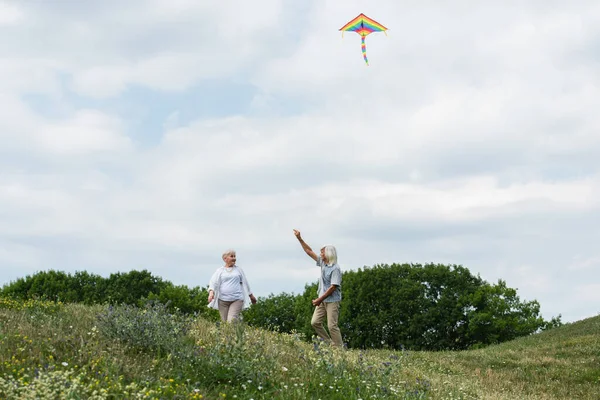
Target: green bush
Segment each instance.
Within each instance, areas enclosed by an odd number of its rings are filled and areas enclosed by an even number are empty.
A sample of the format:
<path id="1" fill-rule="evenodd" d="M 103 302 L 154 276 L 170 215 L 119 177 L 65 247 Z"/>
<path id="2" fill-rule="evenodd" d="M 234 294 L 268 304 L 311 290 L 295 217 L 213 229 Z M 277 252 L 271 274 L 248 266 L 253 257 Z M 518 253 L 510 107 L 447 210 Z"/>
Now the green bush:
<path id="1" fill-rule="evenodd" d="M 250 325 L 255 327 L 259 327 L 273 331 L 284 333 L 289 333 L 302 327 L 303 321 L 297 319 L 296 306 L 297 298 L 291 294 L 283 293 L 279 295 L 270 294 L 267 298 L 259 298 L 256 304 L 243 312 L 244 321 Z M 301 319 L 304 316 L 300 315 Z"/>
<path id="2" fill-rule="evenodd" d="M 179 313 L 170 313 L 167 304 L 149 302 L 143 307 L 131 305 L 107 306 L 105 311 L 97 316 L 99 332 L 108 338 L 118 340 L 135 350 L 155 352 L 158 356 L 175 352 L 185 341 L 189 323 L 189 318 Z"/>
<path id="3" fill-rule="evenodd" d="M 169 309 L 175 311 L 180 311 L 186 314 L 193 314 L 215 322 L 221 319 L 217 310 L 207 307 L 208 289 L 206 288 L 195 287 L 190 289 L 187 285 L 174 286 L 171 282 L 167 282 L 159 293 L 150 293 L 146 299 L 157 301 L 165 304 L 169 304 Z"/>

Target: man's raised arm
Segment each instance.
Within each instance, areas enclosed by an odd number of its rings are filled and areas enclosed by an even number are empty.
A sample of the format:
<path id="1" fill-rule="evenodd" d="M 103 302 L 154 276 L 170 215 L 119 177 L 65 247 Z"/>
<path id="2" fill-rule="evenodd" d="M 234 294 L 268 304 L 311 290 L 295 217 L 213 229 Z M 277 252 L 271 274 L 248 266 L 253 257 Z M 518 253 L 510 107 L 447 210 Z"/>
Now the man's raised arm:
<path id="1" fill-rule="evenodd" d="M 294 234 L 297 238 L 301 245 L 303 249 L 313 260 L 317 261 L 318 257 L 316 253 L 311 249 L 309 245 L 305 243 L 301 236 L 300 232 L 298 230 L 294 229 Z"/>

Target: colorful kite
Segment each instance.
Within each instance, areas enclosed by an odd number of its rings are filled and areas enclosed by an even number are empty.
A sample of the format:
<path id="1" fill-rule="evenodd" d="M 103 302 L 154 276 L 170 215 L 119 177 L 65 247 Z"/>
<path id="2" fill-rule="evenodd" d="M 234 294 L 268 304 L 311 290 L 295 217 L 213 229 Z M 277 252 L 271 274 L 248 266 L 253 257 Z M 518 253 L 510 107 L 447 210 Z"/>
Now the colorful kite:
<path id="1" fill-rule="evenodd" d="M 365 37 L 370 34 L 374 32 L 383 32 L 387 36 L 386 30 L 388 30 L 387 28 L 363 14 L 362 13 L 355 18 L 339 29 L 342 33 L 342 38 L 344 31 L 353 31 L 357 33 L 361 36 L 363 57 L 365 61 L 367 66 L 369 65 L 366 53 Z"/>

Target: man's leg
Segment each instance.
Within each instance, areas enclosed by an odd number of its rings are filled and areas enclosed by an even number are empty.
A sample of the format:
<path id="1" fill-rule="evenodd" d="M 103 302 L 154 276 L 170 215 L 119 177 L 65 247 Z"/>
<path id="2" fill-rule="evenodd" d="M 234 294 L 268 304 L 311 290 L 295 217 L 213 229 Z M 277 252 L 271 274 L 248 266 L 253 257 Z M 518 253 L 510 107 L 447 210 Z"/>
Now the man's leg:
<path id="1" fill-rule="evenodd" d="M 229 312 L 227 317 L 227 321 L 230 322 L 235 321 L 233 320 L 238 320 L 243 307 L 243 300 L 237 300 L 232 302 L 229 308 Z"/>
<path id="2" fill-rule="evenodd" d="M 323 321 L 327 313 L 324 303 L 322 303 L 315 308 L 311 322 L 312 327 L 316 331 L 317 335 L 325 341 L 329 343 L 331 339 L 325 330 L 323 326 Z"/>
<path id="3" fill-rule="evenodd" d="M 322 303 L 326 305 L 328 328 L 334 345 L 336 346 L 343 347 L 343 342 L 340 329 L 338 325 L 339 311 L 340 302 L 330 302 L 328 303 Z"/>

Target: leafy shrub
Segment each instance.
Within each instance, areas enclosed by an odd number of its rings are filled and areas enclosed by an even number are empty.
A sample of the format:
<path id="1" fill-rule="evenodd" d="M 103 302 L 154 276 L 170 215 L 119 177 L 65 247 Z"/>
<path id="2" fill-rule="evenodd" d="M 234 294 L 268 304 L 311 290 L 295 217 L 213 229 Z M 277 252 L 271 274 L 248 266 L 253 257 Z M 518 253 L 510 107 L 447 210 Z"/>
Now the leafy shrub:
<path id="1" fill-rule="evenodd" d="M 175 352 L 185 341 L 188 330 L 188 318 L 179 313 L 170 313 L 167 304 L 149 302 L 142 307 L 131 305 L 107 306 L 105 312 L 98 315 L 98 330 L 108 338 L 119 340 L 133 349 L 142 351 L 155 352 L 159 355 Z"/>
<path id="2" fill-rule="evenodd" d="M 61 301 L 67 303 L 101 304 L 107 302 L 114 304 L 124 303 L 129 304 L 135 304 L 143 298 L 160 292 L 168 284 L 159 277 L 155 277 L 147 270 L 138 271 L 134 270 L 126 273 L 113 273 L 107 278 L 84 271 L 79 271 L 74 274 L 59 271 L 49 270 L 26 276 L 3 286 L 0 290 L 0 296 L 24 300 L 38 297 L 45 300 Z"/>
<path id="3" fill-rule="evenodd" d="M 287 293 L 283 293 L 278 295 L 271 294 L 266 298 L 259 298 L 257 304 L 244 311 L 243 316 L 245 322 L 254 327 L 258 327 L 278 332 L 289 333 L 302 327 L 304 320 L 297 321 L 296 305 L 297 297 Z"/>
<path id="4" fill-rule="evenodd" d="M 169 282 L 167 282 L 159 293 L 151 293 L 144 299 L 156 301 L 169 305 L 169 309 L 179 311 L 188 314 L 193 314 L 215 322 L 221 319 L 217 310 L 207 307 L 208 289 L 199 287 L 189 288 L 185 285 L 176 286 Z"/>

